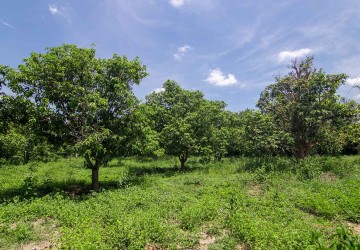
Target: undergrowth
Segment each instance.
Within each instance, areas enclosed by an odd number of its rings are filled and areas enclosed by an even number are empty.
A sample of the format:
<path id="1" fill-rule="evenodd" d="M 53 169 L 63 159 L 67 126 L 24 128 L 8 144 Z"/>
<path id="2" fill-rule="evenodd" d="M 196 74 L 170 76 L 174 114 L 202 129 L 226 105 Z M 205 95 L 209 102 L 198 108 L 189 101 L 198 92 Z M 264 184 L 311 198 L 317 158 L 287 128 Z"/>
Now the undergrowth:
<path id="1" fill-rule="evenodd" d="M 90 171 L 84 168 L 82 159 L 64 159 L 56 162 L 44 163 L 36 162 L 21 166 L 4 166 L 0 168 L 0 249 L 20 249 L 25 244 L 37 244 L 44 241 L 51 241 L 54 246 L 59 248 L 88 249 L 196 249 L 200 247 L 201 238 L 206 235 L 215 239 L 207 245 L 208 249 L 237 249 L 241 248 L 256 249 L 326 249 L 338 245 L 359 247 L 359 240 L 350 227 L 360 223 L 360 156 L 351 157 L 315 157 L 299 161 L 277 157 L 225 159 L 221 162 L 202 163 L 198 158 L 189 159 L 189 169 L 186 173 L 178 171 L 177 159 L 167 158 L 157 160 L 125 159 L 113 161 L 100 170 L 100 182 L 102 189 L 100 193 L 92 193 L 89 188 L 90 184 Z"/>

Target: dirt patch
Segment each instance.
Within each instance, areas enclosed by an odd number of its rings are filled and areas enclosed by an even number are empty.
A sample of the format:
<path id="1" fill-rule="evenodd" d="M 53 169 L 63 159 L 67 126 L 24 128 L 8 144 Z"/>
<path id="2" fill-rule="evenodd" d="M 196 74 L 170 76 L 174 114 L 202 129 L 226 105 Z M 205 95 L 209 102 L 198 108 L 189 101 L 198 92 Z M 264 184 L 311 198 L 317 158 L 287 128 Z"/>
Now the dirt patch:
<path id="1" fill-rule="evenodd" d="M 355 234 L 360 235 L 360 224 L 349 222 L 347 224 L 349 227 Z"/>
<path id="2" fill-rule="evenodd" d="M 246 243 L 241 243 L 236 245 L 236 250 L 248 250 L 249 248 L 244 244 Z"/>
<path id="3" fill-rule="evenodd" d="M 59 248 L 60 244 L 57 241 L 60 235 L 60 232 L 56 229 L 60 226 L 58 225 L 57 225 L 53 219 L 47 218 L 40 218 L 30 223 L 34 228 L 41 236 L 42 240 L 38 242 L 30 242 L 21 246 L 21 250 L 39 250 L 52 249 Z"/>
<path id="4" fill-rule="evenodd" d="M 261 185 L 255 184 L 254 184 L 250 186 L 249 194 L 253 196 L 260 196 L 265 192 L 262 189 Z"/>
<path id="5" fill-rule="evenodd" d="M 216 239 L 214 236 L 209 235 L 205 233 L 201 233 L 201 239 L 199 241 L 200 246 L 196 249 L 199 250 L 207 250 L 209 245 L 214 243 Z"/>
<path id="6" fill-rule="evenodd" d="M 45 241 L 43 241 L 36 243 L 31 242 L 31 243 L 26 244 L 21 247 L 22 250 L 40 250 L 51 249 L 55 248 L 55 244 L 53 244 L 49 241 L 43 240 Z"/>
<path id="7" fill-rule="evenodd" d="M 321 181 L 332 182 L 336 181 L 337 179 L 338 181 L 338 178 L 334 173 L 330 172 L 325 172 L 321 174 L 319 178 L 320 178 Z"/>
<path id="8" fill-rule="evenodd" d="M 34 228 L 36 228 L 40 227 L 46 223 L 46 220 L 44 218 L 40 218 L 38 219 L 35 221 L 34 221 L 31 223 Z"/>
<path id="9" fill-rule="evenodd" d="M 209 246 L 217 241 L 221 240 L 229 235 L 229 231 L 225 229 L 221 232 L 223 233 L 217 237 L 208 234 L 203 232 L 202 234 L 201 232 L 201 238 L 199 241 L 199 247 L 195 249 L 197 250 L 207 250 Z M 238 250 L 247 250 L 249 249 L 245 243 L 238 243 L 235 249 Z"/>
<path id="10" fill-rule="evenodd" d="M 9 225 L 9 228 L 12 230 L 16 228 L 18 224 L 19 223 L 13 223 Z"/>
<path id="11" fill-rule="evenodd" d="M 314 227 L 319 230 L 323 230 L 328 228 L 329 227 L 322 224 L 314 224 Z M 308 215 L 311 215 L 312 217 L 316 217 L 310 214 Z"/>
<path id="12" fill-rule="evenodd" d="M 249 249 L 245 243 L 240 243 L 236 245 L 236 250 L 248 250 Z"/>
<path id="13" fill-rule="evenodd" d="M 163 246 L 156 244 L 147 244 L 144 249 L 147 250 L 166 250 L 167 248 Z"/>
<path id="14" fill-rule="evenodd" d="M 181 225 L 181 222 L 173 218 L 169 220 L 169 224 L 173 226 L 177 226 L 176 227 Z"/>

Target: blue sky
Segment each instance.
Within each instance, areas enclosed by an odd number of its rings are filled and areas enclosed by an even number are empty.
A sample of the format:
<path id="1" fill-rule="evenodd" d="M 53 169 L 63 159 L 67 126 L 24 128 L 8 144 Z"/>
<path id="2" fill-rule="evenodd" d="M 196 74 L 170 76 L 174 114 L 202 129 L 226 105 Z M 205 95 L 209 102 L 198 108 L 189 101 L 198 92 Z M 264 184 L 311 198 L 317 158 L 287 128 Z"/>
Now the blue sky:
<path id="1" fill-rule="evenodd" d="M 98 57 L 111 57 L 113 53 L 124 55 L 131 59 L 137 55 L 146 66 L 149 76 L 138 86 L 134 90 L 137 96 L 142 99 L 157 88 L 158 91 L 168 78 L 177 81 L 183 88 L 202 91 L 208 99 L 224 100 L 228 105 L 228 110 L 239 111 L 248 108 L 254 108 L 261 92 L 267 85 L 274 82 L 274 75 L 285 75 L 288 71 L 287 66 L 293 57 L 301 57 L 311 54 L 315 56 L 315 63 L 318 68 L 323 68 L 328 73 L 346 73 L 350 77 L 346 84 L 338 92 L 347 98 L 360 99 L 360 91 L 352 86 L 360 83 L 360 0 L 354 0 L 256 0 L 101 0 L 40 0 L 34 1 L 22 0 L 2 0 L 0 10 L 0 64 L 15 67 L 33 51 L 43 52 L 46 47 L 56 46 L 65 43 L 70 43 L 85 47 L 95 43 Z"/>

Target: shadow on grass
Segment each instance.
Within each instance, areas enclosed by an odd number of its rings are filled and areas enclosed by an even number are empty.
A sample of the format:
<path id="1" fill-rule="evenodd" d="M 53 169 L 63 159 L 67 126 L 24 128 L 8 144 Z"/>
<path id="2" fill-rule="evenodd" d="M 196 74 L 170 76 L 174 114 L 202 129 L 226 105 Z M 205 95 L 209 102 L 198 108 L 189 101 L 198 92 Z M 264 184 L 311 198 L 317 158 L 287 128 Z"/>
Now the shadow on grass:
<path id="1" fill-rule="evenodd" d="M 129 167 L 129 175 L 132 176 L 139 177 L 147 175 L 161 175 L 165 177 L 171 177 L 177 174 L 192 172 L 197 171 L 208 171 L 208 168 L 195 166 L 197 167 L 187 167 L 185 171 L 182 171 L 178 166 L 168 167 L 150 166 L 131 166 L 133 167 Z"/>
<path id="2" fill-rule="evenodd" d="M 10 202 L 15 200 L 20 201 L 30 200 L 35 198 L 39 198 L 43 197 L 47 195 L 54 195 L 59 194 L 64 197 L 73 199 L 78 200 L 84 200 L 92 196 L 89 196 L 92 192 L 90 184 L 83 180 L 72 180 L 57 182 L 46 180 L 41 183 L 30 177 L 26 178 L 21 186 L 15 188 L 11 188 L 3 190 L 0 190 L 0 204 Z M 108 190 L 123 189 L 132 186 L 141 185 L 145 179 L 142 177 L 132 177 L 122 181 L 121 182 L 117 180 L 100 181 L 100 187 L 102 191 Z"/>
<path id="3" fill-rule="evenodd" d="M 89 183 L 84 180 L 74 180 L 72 179 L 64 181 L 54 181 L 49 179 L 39 180 L 35 177 L 28 177 L 23 180 L 22 186 L 1 190 L 0 191 L 0 204 L 11 202 L 15 200 L 20 201 L 30 200 L 36 198 L 40 198 L 49 195 L 57 195 L 59 194 L 65 197 L 77 200 L 83 200 L 89 198 L 92 192 Z M 179 167 L 176 166 L 172 167 L 146 166 L 128 166 L 128 173 L 126 178 L 106 180 L 100 181 L 100 187 L 102 191 L 128 188 L 128 187 L 141 185 L 144 182 L 146 175 L 161 175 L 165 177 L 170 177 L 178 174 L 196 171 L 201 171 L 203 172 L 208 170 L 208 168 L 202 167 L 188 167 L 185 171 L 181 171 Z"/>

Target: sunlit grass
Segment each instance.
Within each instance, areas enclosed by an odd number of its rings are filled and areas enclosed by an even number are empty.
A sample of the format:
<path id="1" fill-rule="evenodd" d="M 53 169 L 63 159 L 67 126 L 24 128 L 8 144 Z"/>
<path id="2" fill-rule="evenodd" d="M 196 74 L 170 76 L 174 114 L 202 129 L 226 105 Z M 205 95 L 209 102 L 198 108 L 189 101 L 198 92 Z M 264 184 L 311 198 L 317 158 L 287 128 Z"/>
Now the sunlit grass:
<path id="1" fill-rule="evenodd" d="M 139 160 L 132 159 L 116 160 L 100 170 L 100 182 L 102 189 L 100 193 L 93 193 L 89 191 L 91 171 L 84 168 L 82 159 L 64 159 L 60 161 L 48 163 L 32 163 L 21 166 L 5 166 L 0 169 L 0 245 L 3 249 L 20 248 L 22 244 L 37 244 L 48 241 L 61 248 L 106 249 L 196 249 L 202 244 L 208 244 L 209 249 L 234 249 L 241 246 L 246 246 L 252 249 L 297 249 L 316 248 L 310 233 L 317 230 L 326 237 L 333 233 L 337 226 L 346 226 L 348 222 L 359 223 L 360 207 L 360 157 L 318 157 L 298 163 L 284 158 L 251 159 L 247 158 L 233 159 L 226 159 L 222 162 L 202 163 L 195 158 L 189 160 L 187 172 L 178 171 L 179 164 L 175 158 Z"/>

